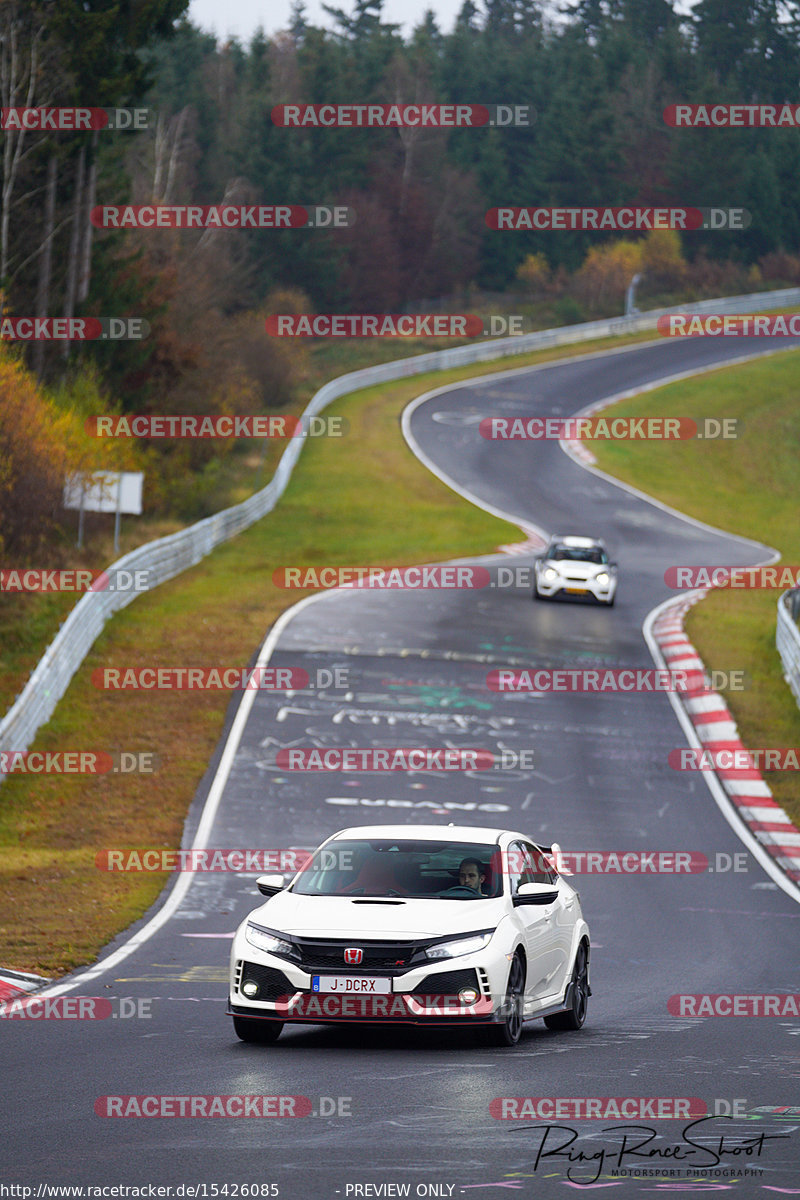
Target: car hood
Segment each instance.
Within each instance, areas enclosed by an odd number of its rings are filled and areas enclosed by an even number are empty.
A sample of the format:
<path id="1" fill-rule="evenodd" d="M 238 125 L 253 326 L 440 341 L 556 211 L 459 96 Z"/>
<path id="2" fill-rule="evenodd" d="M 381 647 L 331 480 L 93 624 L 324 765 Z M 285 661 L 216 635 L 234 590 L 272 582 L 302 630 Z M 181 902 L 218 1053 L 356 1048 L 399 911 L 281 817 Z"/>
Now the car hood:
<path id="1" fill-rule="evenodd" d="M 343 897 L 297 895 L 291 892 L 283 892 L 276 895 L 249 915 L 255 922 L 278 931 L 305 937 L 320 937 L 364 939 L 410 939 L 471 932 L 496 925 L 506 911 L 503 897 L 478 900 L 411 899 L 394 903 L 370 903 Z"/>
<path id="2" fill-rule="evenodd" d="M 610 574 L 607 565 L 590 563 L 579 561 L 561 560 L 559 561 L 549 561 L 544 564 L 545 569 L 552 566 L 560 575 L 583 579 L 590 579 L 603 570 Z"/>

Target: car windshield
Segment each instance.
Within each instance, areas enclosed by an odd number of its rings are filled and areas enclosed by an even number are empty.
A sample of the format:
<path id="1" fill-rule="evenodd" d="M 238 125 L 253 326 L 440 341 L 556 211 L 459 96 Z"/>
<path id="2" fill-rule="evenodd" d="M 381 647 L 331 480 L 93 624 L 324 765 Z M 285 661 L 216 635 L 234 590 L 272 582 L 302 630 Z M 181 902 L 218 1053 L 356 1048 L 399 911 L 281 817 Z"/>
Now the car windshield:
<path id="1" fill-rule="evenodd" d="M 404 839 L 396 840 L 336 840 L 319 849 L 298 876 L 292 887 L 294 894 L 351 897 L 391 897 L 462 900 L 477 900 L 502 894 L 501 850 L 497 845 L 459 842 Z"/>
<path id="2" fill-rule="evenodd" d="M 609 562 L 607 553 L 599 547 L 574 547 L 562 545 L 556 545 L 548 556 L 551 560 L 560 561 L 576 561 L 594 564 L 604 564 Z"/>

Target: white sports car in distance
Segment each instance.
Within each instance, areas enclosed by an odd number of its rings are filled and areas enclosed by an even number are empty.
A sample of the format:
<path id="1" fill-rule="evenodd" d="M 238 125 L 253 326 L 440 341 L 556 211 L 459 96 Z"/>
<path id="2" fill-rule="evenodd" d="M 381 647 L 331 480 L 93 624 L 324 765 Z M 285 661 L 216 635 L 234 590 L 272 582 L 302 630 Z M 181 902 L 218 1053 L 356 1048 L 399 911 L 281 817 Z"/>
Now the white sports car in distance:
<path id="1" fill-rule="evenodd" d="M 560 536 L 552 538 L 544 554 L 534 562 L 533 599 L 549 599 L 561 594 L 589 597 L 611 606 L 614 602 L 617 585 L 617 564 L 610 562 L 608 553 L 602 541 L 590 538 L 573 536 Z"/>
<path id="2" fill-rule="evenodd" d="M 259 877 L 257 887 L 267 899 L 240 924 L 231 948 L 229 1009 L 237 1036 L 247 1042 L 270 1043 L 277 1039 L 285 1023 L 392 1022 L 425 1025 L 484 1026 L 493 1043 L 511 1047 L 519 1041 L 523 1020 L 542 1018 L 550 1029 L 579 1030 L 585 1021 L 589 994 L 590 936 L 577 893 L 551 864 L 560 847 L 538 845 L 521 833 L 480 827 L 379 825 L 344 829 L 325 841 L 287 885 L 282 875 Z"/>

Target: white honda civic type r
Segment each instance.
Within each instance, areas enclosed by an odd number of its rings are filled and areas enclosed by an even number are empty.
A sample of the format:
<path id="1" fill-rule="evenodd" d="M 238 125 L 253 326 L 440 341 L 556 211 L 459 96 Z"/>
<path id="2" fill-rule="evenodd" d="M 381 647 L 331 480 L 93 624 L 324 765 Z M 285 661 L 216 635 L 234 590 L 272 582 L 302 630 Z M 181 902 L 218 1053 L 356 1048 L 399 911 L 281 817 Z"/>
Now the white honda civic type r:
<path id="1" fill-rule="evenodd" d="M 553 537 L 545 551 L 534 563 L 533 599 L 548 599 L 565 595 L 581 596 L 586 599 L 590 598 L 610 606 L 614 604 L 617 585 L 617 564 L 611 562 L 603 542 L 597 539 L 567 535 Z"/>
<path id="2" fill-rule="evenodd" d="M 285 1023 L 394 1022 L 422 1025 L 482 1026 L 496 1045 L 516 1045 L 524 1020 L 542 1018 L 550 1029 L 577 1030 L 585 1023 L 589 994 L 590 936 L 575 889 L 554 869 L 560 847 L 538 845 L 522 833 L 478 827 L 381 825 L 343 829 L 324 842 L 287 884 L 282 876 L 261 876 L 256 884 L 267 901 L 250 913 L 237 930 L 232 946 L 229 1009 L 237 1036 L 247 1042 L 274 1043 Z"/>

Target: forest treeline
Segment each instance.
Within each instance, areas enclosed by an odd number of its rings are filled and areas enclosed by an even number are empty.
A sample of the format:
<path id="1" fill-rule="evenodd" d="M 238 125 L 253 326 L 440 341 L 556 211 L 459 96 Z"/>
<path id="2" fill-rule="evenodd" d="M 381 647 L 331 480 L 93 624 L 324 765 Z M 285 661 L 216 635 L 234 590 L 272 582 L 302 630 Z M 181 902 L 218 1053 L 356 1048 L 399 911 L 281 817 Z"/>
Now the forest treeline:
<path id="1" fill-rule="evenodd" d="M 314 27 L 299 0 L 285 32 L 222 43 L 186 20 L 187 0 L 0 0 L 0 96 L 3 106 L 147 107 L 151 116 L 144 132 L 4 131 L 0 204 L 0 283 L 4 314 L 133 316 L 149 321 L 148 339 L 115 344 L 39 343 L 24 348 L 26 364 L 42 383 L 61 388 L 88 370 L 110 409 L 133 412 L 257 411 L 286 405 L 297 383 L 298 347 L 265 336 L 264 315 L 275 311 L 396 312 L 510 294 L 542 325 L 620 312 L 631 273 L 644 270 L 639 305 L 800 283 L 800 131 L 792 128 L 673 129 L 661 115 L 668 104 L 782 102 L 800 100 L 800 5 L 793 0 L 700 0 L 683 16 L 666 0 L 579 0 L 556 7 L 533 0 L 465 0 L 451 31 L 442 31 L 432 11 L 406 36 L 383 16 L 383 0 L 356 0 L 349 11 L 325 5 L 333 28 Z M 689 232 L 650 239 L 591 232 L 498 232 L 487 227 L 483 215 L 493 206 L 621 204 L 744 207 L 752 214 L 752 226 L 741 232 Z M 98 230 L 88 216 L 97 203 L 215 204 L 348 204 L 357 214 L 353 227 L 335 230 Z M 319 103 L 466 103 L 531 105 L 537 114 L 531 127 L 451 129 L 285 128 L 272 122 L 276 104 Z M 188 468 L 213 451 L 208 445 L 180 451 Z"/>

